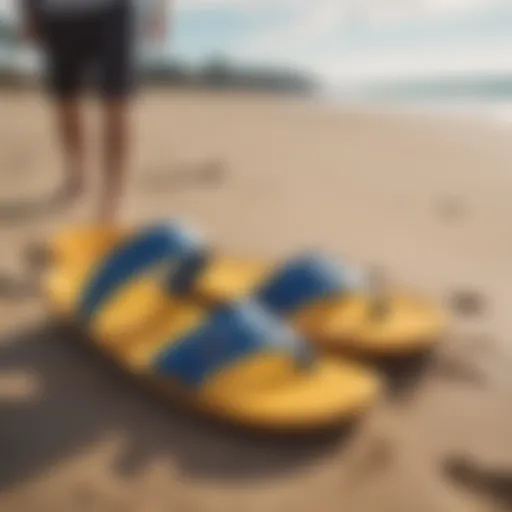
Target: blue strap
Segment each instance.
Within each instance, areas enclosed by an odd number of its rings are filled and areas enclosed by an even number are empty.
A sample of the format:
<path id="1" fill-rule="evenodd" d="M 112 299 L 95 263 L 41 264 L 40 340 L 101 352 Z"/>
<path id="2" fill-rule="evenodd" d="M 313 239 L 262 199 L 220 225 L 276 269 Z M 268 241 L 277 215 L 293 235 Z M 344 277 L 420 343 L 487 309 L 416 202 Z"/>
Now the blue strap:
<path id="1" fill-rule="evenodd" d="M 175 259 L 179 263 L 200 249 L 201 245 L 195 236 L 178 224 L 166 222 L 148 228 L 124 241 L 109 254 L 99 265 L 83 292 L 78 311 L 82 318 L 88 320 L 97 312 L 105 301 L 122 285 L 162 262 Z"/>
<path id="2" fill-rule="evenodd" d="M 292 331 L 273 316 L 267 313 L 262 307 L 251 301 L 246 301 L 215 311 L 205 324 L 177 341 L 171 339 L 170 346 L 157 356 L 154 364 L 159 374 L 177 379 L 182 384 L 194 387 L 200 386 L 204 380 L 224 367 L 257 352 L 268 349 L 285 352 L 300 363 L 308 351 L 308 345 Z"/>
<path id="3" fill-rule="evenodd" d="M 352 276 L 347 272 L 333 264 L 328 260 L 317 255 L 308 255 L 291 261 L 275 272 L 270 278 L 259 290 L 256 295 L 257 299 L 274 313 L 285 316 L 294 313 L 306 305 L 333 295 L 338 295 L 352 287 Z"/>
<path id="4" fill-rule="evenodd" d="M 169 290 L 175 295 L 183 295 L 190 292 L 202 271 L 207 267 L 211 259 L 211 251 L 204 247 L 198 247 L 197 251 L 193 252 L 188 256 L 180 261 L 176 267 L 170 269 L 167 276 L 167 285 Z"/>

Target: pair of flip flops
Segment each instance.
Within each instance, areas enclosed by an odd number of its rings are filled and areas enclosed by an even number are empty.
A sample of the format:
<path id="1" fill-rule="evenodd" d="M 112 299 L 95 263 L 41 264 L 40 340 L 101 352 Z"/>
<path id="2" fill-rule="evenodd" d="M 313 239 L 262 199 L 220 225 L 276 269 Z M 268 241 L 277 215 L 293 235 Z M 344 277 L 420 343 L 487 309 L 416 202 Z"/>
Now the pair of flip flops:
<path id="1" fill-rule="evenodd" d="M 151 382 L 171 397 L 199 410 L 234 423 L 274 430 L 314 429 L 337 425 L 357 416 L 372 405 L 380 389 L 380 380 L 373 371 L 338 354 L 343 350 L 368 355 L 393 356 L 425 350 L 434 343 L 442 331 L 443 319 L 437 307 L 406 294 L 391 294 L 375 299 L 375 293 L 360 278 L 319 256 L 311 254 L 291 260 L 278 267 L 217 256 L 179 223 L 164 222 L 137 231 L 104 226 L 79 228 L 58 234 L 49 244 L 51 259 L 43 283 L 47 300 L 54 313 L 80 322 L 96 345 L 125 370 Z"/>

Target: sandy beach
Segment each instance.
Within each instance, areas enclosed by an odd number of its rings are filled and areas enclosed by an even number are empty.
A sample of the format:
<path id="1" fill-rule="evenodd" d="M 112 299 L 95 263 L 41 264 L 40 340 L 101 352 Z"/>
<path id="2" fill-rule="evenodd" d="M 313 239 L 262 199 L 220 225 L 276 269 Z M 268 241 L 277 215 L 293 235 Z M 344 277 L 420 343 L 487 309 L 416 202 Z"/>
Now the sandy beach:
<path id="1" fill-rule="evenodd" d="M 300 99 L 240 94 L 154 90 L 143 93 L 138 104 L 133 163 L 122 217 L 133 223 L 171 215 L 192 219 L 222 251 L 278 259 L 305 248 L 319 248 L 351 263 L 382 268 L 391 279 L 439 300 L 450 314 L 450 331 L 431 359 L 408 372 L 395 370 L 390 389 L 373 412 L 352 431 L 334 439 L 296 440 L 251 438 L 205 424 L 148 396 L 54 326 L 43 310 L 26 261 L 27 249 L 64 224 L 87 220 L 93 212 L 98 175 L 92 171 L 89 195 L 71 211 L 42 213 L 34 206 L 58 186 L 61 168 L 53 139 L 51 111 L 38 92 L 21 90 L 0 92 L 0 473 L 0 510 L 6 512 L 59 511 L 132 512 L 313 512 L 489 512 L 512 510 L 512 340 L 512 273 L 510 128 L 472 120 L 343 109 Z M 88 104 L 90 143 L 98 147 L 97 110 Z"/>

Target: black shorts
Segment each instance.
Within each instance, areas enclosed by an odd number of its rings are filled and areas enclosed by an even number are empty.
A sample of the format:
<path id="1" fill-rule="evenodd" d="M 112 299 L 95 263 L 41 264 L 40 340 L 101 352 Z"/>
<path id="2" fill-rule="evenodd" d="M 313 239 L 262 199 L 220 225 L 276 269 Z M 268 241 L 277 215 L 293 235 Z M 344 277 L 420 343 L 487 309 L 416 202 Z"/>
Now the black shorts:
<path id="1" fill-rule="evenodd" d="M 134 15 L 132 2 L 125 0 L 118 0 L 111 6 L 82 14 L 64 15 L 41 15 L 42 37 L 47 64 L 46 75 L 50 91 L 60 99 L 72 97 L 79 93 L 85 85 L 92 85 L 107 99 L 120 99 L 126 97 L 132 90 L 134 83 L 134 44 L 135 36 Z"/>

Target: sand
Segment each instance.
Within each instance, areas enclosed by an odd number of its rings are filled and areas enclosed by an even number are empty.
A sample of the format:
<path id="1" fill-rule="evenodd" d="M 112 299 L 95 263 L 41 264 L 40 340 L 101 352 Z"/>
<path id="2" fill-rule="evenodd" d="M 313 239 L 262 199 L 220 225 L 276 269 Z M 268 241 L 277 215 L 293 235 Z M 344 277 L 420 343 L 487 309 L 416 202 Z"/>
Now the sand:
<path id="1" fill-rule="evenodd" d="M 70 334 L 54 327 L 42 309 L 26 259 L 28 247 L 62 225 L 91 218 L 98 173 L 91 174 L 91 190 L 86 199 L 70 211 L 46 212 L 34 207 L 59 185 L 61 164 L 53 145 L 51 110 L 35 91 L 3 92 L 0 97 L 0 501 L 1 511 L 252 512 L 311 512 L 435 512 L 512 510 L 512 410 L 509 403 L 512 390 L 512 321 L 508 309 L 512 301 L 512 274 L 510 129 L 471 119 L 452 119 L 387 112 L 344 110 L 312 102 L 260 96 L 153 90 L 144 93 L 134 114 L 138 120 L 132 171 L 122 215 L 129 222 L 174 215 L 192 218 L 223 251 L 278 259 L 303 248 L 316 247 L 349 261 L 382 268 L 389 277 L 441 301 L 450 313 L 450 332 L 432 358 L 405 374 L 396 370 L 390 391 L 356 429 L 334 439 L 305 440 L 252 438 L 206 424 L 150 397 L 75 342 Z M 88 106 L 91 144 L 97 146 L 96 110 Z"/>

